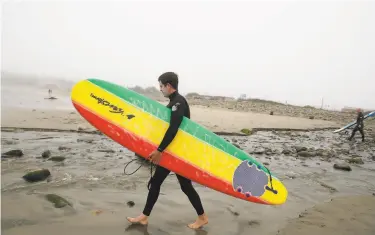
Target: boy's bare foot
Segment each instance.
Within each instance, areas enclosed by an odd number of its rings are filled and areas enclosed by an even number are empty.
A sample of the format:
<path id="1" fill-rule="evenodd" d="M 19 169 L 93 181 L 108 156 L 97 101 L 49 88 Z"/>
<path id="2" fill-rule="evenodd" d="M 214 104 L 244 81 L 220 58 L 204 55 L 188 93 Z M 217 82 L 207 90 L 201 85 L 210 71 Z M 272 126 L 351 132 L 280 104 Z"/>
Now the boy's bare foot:
<path id="1" fill-rule="evenodd" d="M 204 214 L 199 216 L 198 216 L 197 220 L 193 223 L 188 225 L 188 227 L 192 229 L 196 229 L 200 228 L 204 225 L 208 223 L 208 217 Z"/>
<path id="2" fill-rule="evenodd" d="M 139 216 L 134 218 L 130 217 L 127 217 L 127 219 L 130 223 L 137 224 L 147 225 L 148 223 L 148 216 L 147 216 L 143 214 L 139 215 Z"/>

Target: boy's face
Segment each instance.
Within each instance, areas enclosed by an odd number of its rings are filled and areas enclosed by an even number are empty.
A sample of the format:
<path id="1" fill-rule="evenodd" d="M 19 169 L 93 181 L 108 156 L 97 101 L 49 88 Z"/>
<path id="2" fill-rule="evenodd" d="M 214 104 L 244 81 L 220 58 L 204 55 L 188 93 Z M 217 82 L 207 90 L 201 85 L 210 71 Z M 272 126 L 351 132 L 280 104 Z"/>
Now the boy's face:
<path id="1" fill-rule="evenodd" d="M 160 90 L 162 93 L 164 97 L 168 97 L 171 93 L 171 88 L 170 84 L 166 83 L 168 84 L 164 85 L 159 81 L 159 84 Z"/>

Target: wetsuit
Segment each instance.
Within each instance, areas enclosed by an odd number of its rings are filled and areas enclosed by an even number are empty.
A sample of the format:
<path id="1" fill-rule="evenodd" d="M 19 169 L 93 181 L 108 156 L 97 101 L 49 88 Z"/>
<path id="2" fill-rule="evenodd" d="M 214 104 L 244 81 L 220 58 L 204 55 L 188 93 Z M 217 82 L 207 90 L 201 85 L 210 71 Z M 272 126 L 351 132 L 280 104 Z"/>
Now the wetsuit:
<path id="1" fill-rule="evenodd" d="M 362 141 L 364 141 L 364 133 L 363 131 L 364 125 L 363 123 L 364 117 L 362 112 L 359 112 L 357 118 L 356 125 L 353 130 L 351 136 L 349 138 L 350 141 L 354 136 L 357 131 L 359 131 L 361 133 L 362 137 Z"/>
<path id="2" fill-rule="evenodd" d="M 190 109 L 188 104 L 185 98 L 176 91 L 169 96 L 170 101 L 167 107 L 171 109 L 171 116 L 170 125 L 165 134 L 165 135 L 158 148 L 158 151 L 163 152 L 172 141 L 176 135 L 179 127 L 182 121 L 184 116 L 190 119 Z M 171 171 L 159 165 L 157 165 L 155 172 L 150 182 L 150 187 L 145 207 L 142 214 L 149 216 L 153 207 L 157 200 L 160 192 L 161 185 Z M 193 188 L 191 180 L 177 174 L 176 175 L 178 180 L 180 184 L 182 191 L 186 194 L 196 211 L 198 215 L 202 215 L 204 212 L 202 204 L 199 196 L 195 189 Z"/>

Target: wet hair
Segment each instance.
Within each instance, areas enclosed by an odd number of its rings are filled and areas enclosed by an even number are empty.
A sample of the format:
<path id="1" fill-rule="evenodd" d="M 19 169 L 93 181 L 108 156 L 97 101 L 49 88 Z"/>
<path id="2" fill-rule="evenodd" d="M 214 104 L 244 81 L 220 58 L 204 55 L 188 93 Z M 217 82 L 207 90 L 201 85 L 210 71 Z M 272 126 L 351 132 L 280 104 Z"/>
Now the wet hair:
<path id="1" fill-rule="evenodd" d="M 174 89 L 178 90 L 178 75 L 176 73 L 172 72 L 166 72 L 159 76 L 158 81 L 162 83 L 164 85 L 170 84 Z"/>

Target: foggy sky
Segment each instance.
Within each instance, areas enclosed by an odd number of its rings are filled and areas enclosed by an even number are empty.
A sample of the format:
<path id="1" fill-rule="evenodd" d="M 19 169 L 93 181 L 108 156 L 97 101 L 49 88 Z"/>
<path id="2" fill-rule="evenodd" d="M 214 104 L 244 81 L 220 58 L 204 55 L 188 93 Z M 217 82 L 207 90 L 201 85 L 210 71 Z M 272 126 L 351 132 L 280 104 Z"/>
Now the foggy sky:
<path id="1" fill-rule="evenodd" d="M 213 1 L 137 2 L 121 1 L 103 2 L 75 1 L 15 2 L 7 1 L 2 6 L 2 70 L 41 76 L 50 76 L 76 80 L 93 77 L 111 81 L 127 86 L 158 86 L 157 78 L 162 72 L 175 71 L 180 77 L 180 91 L 184 93 L 194 91 L 202 94 L 237 96 L 244 94 L 252 98 L 268 99 L 295 104 L 320 106 L 322 97 L 325 104 L 333 108 L 340 108 L 344 105 L 367 108 L 375 108 L 375 102 L 371 94 L 375 94 L 375 1 L 288 1 L 261 1 L 221 2 Z"/>

